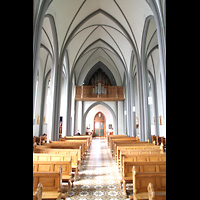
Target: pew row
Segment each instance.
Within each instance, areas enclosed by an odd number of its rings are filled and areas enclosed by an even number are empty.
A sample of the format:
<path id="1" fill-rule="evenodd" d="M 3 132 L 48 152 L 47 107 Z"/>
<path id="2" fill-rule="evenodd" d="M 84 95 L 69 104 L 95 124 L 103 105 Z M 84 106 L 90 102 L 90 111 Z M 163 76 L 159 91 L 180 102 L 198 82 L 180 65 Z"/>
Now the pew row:
<path id="1" fill-rule="evenodd" d="M 136 145 L 124 146 L 117 146 L 117 148 L 115 158 L 116 163 L 119 165 L 121 161 L 120 157 L 121 153 L 121 151 L 126 152 L 130 152 L 129 154 L 134 151 L 135 152 L 142 150 L 141 153 L 145 154 L 144 153 L 145 151 L 158 152 L 163 153 L 163 151 L 162 147 L 153 145 L 154 144 L 134 144 Z"/>
<path id="2" fill-rule="evenodd" d="M 133 166 L 133 172 L 132 170 L 133 176 L 133 195 L 131 195 L 130 194 L 129 199 L 137 200 L 142 199 L 149 199 L 147 188 L 150 182 L 151 183 L 152 183 L 156 192 L 165 193 L 166 191 L 166 172 L 137 172 L 135 166 Z"/>
<path id="3" fill-rule="evenodd" d="M 117 162 L 117 155 L 120 155 L 116 152 L 120 150 L 116 148 L 120 147 L 133 146 L 155 146 L 154 144 L 150 143 L 147 141 L 147 142 L 131 141 L 116 141 L 118 142 L 114 142 L 113 151 L 113 156 L 116 162 Z"/>
<path id="4" fill-rule="evenodd" d="M 123 191 L 126 196 L 126 185 L 127 183 L 131 183 L 133 182 L 132 169 L 134 165 L 135 167 L 136 172 L 166 172 L 166 161 L 143 162 L 139 162 L 125 161 L 123 159 L 123 165 L 124 167 L 122 173 L 122 178 L 121 182 L 123 182 Z"/>
<path id="5" fill-rule="evenodd" d="M 161 155 L 165 154 L 165 155 L 167 154 L 163 153 L 163 151 L 158 150 L 160 149 L 143 149 L 129 150 L 125 149 L 127 150 L 120 150 L 120 157 L 118 163 L 118 167 L 121 171 L 123 168 L 122 158 L 123 156 L 127 157 L 131 157 L 131 158 L 135 156 L 142 155 Z M 165 157 L 166 159 L 166 156 Z M 145 161 L 145 158 L 144 159 Z"/>
<path id="6" fill-rule="evenodd" d="M 48 153 L 47 152 L 45 153 L 33 153 L 33 162 L 36 161 L 71 161 L 72 165 L 72 176 L 71 181 L 73 186 L 73 182 L 76 180 L 78 173 L 78 167 L 77 162 L 74 162 L 73 164 L 73 161 L 77 160 L 73 158 L 77 158 L 77 153 L 76 156 L 69 155 L 63 154 L 52 154 L 56 152 L 54 151 L 53 153 L 52 151 Z"/>
<path id="7" fill-rule="evenodd" d="M 62 146 L 77 145 L 81 145 L 83 150 L 84 156 L 89 149 L 89 144 L 87 140 L 75 140 L 71 139 L 71 140 L 55 141 L 53 141 L 49 140 L 49 144 L 46 145 L 53 144 L 55 144 L 56 147 L 56 144 Z"/>
<path id="8" fill-rule="evenodd" d="M 118 143 L 117 142 L 119 143 L 127 141 L 125 142 L 132 142 L 130 141 L 134 142 L 133 141 L 139 142 L 139 139 L 138 139 L 134 137 L 123 137 L 121 138 L 116 138 L 118 139 L 115 138 L 110 140 L 109 146 L 111 153 L 113 151 L 114 147 L 114 143 Z"/>
<path id="9" fill-rule="evenodd" d="M 80 149 L 81 155 L 80 153 L 81 157 L 81 161 L 82 160 L 84 159 L 85 151 L 85 144 L 79 143 L 68 143 L 56 142 L 58 143 L 52 142 L 54 143 L 46 143 L 42 146 L 43 148 L 47 147 L 45 148 L 58 149 Z"/>
<path id="10" fill-rule="evenodd" d="M 62 168 L 61 165 L 58 172 L 33 172 L 33 193 L 35 193 L 37 189 L 38 184 L 41 183 L 43 186 L 42 199 L 61 199 L 65 199 L 69 194 L 65 191 L 63 191 L 62 180 Z"/>
<path id="11" fill-rule="evenodd" d="M 68 187 L 67 189 L 68 193 L 70 193 L 72 185 L 72 165 L 71 160 L 69 161 L 33 161 L 33 172 L 55 172 L 59 171 L 59 167 L 62 166 L 62 182 L 66 182 L 68 183 Z"/>
<path id="12" fill-rule="evenodd" d="M 123 138 L 121 137 L 127 137 L 127 135 L 108 135 L 106 136 L 107 142 L 108 147 L 109 145 L 109 143 L 112 138 L 114 139 L 115 138 L 121 138 L 119 137 Z"/>
<path id="13" fill-rule="evenodd" d="M 78 171 L 81 167 L 81 147 L 78 149 L 74 148 L 76 149 L 59 149 L 59 148 L 57 149 L 44 146 L 42 147 L 43 146 L 38 146 L 34 148 L 34 153 L 38 153 L 55 154 L 61 154 L 68 155 L 72 156 L 72 163 L 74 164 L 72 164 L 75 168 L 75 165 L 78 165 Z"/>
<path id="14" fill-rule="evenodd" d="M 87 140 L 89 145 L 89 147 L 90 147 L 92 140 L 92 135 L 88 136 L 90 135 L 81 135 L 79 136 L 66 136 L 59 139 L 59 141 L 72 140 Z"/>

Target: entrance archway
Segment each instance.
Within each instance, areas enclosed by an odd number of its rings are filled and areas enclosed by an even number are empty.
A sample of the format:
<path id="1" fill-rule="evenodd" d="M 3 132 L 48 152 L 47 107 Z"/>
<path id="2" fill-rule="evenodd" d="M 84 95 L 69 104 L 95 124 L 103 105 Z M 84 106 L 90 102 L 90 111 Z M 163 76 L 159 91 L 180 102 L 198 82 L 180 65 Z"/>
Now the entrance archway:
<path id="1" fill-rule="evenodd" d="M 101 137 L 105 137 L 106 125 L 106 119 L 103 113 L 101 112 L 99 112 L 95 115 L 94 120 L 94 132 L 93 134 L 95 134 L 92 136 L 99 137 L 97 136 Z"/>

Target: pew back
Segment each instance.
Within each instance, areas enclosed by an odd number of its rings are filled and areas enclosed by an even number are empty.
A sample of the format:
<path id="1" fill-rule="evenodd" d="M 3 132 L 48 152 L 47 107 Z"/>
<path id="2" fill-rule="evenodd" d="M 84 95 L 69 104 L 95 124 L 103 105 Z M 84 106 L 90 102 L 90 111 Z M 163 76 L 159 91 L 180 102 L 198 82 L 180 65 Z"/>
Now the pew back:
<path id="1" fill-rule="evenodd" d="M 148 145 L 144 144 L 146 145 L 141 145 L 125 146 L 117 146 L 117 152 L 116 156 L 115 156 L 117 160 L 116 161 L 118 164 L 118 159 L 121 163 L 121 157 L 122 151 L 125 155 L 125 153 L 132 154 L 138 154 L 137 152 L 139 152 L 139 154 L 147 154 L 145 153 L 147 152 L 151 152 L 152 154 L 154 153 L 158 154 L 156 153 L 158 152 L 162 153 L 163 151 L 163 149 L 159 146 L 152 145 Z"/>
<path id="2" fill-rule="evenodd" d="M 152 162 L 165 161 L 166 163 L 166 154 L 161 154 L 159 153 L 155 154 L 151 154 L 147 153 L 149 154 L 140 154 L 136 155 L 132 154 L 133 155 L 129 154 L 122 154 L 121 160 L 122 159 L 123 159 L 125 163 L 126 162 Z M 120 167 L 122 173 L 124 167 L 123 164 L 123 163 L 122 161 Z"/>
<path id="3" fill-rule="evenodd" d="M 137 172 L 135 166 L 133 166 L 133 195 L 138 193 L 147 192 L 147 188 L 149 183 L 151 182 L 154 186 L 154 189 L 157 191 L 166 191 L 166 172 Z"/>
<path id="4" fill-rule="evenodd" d="M 66 175 L 71 176 L 72 170 L 72 165 L 71 161 L 33 161 L 33 172 L 59 172 L 60 166 L 62 166 L 62 175 Z"/>
<path id="5" fill-rule="evenodd" d="M 33 172 L 33 191 L 36 191 L 37 187 L 37 186 L 40 182 L 43 186 L 43 191 L 60 191 L 62 183 L 62 175 L 61 171 L 57 172 Z"/>
<path id="6" fill-rule="evenodd" d="M 165 154 L 163 152 L 158 149 L 137 149 L 135 150 L 120 150 L 120 155 L 119 159 L 117 163 L 119 167 L 122 167 L 122 156 L 134 157 L 136 160 L 135 156 L 140 155 L 149 155 L 147 154 L 152 155 L 156 155 L 156 156 L 161 154 Z M 146 156 L 145 158 L 141 157 L 136 158 L 140 160 L 137 161 L 141 160 L 139 161 L 144 161 L 146 160 Z"/>
<path id="7" fill-rule="evenodd" d="M 136 172 L 166 172 L 166 161 L 148 162 L 136 162 L 128 161 L 124 161 L 124 157 L 123 160 L 123 174 L 121 174 L 125 177 L 131 177 L 132 180 L 132 169 L 134 165 L 135 167 Z"/>
<path id="8" fill-rule="evenodd" d="M 82 159 L 84 158 L 85 148 L 84 149 L 85 145 L 83 144 L 73 144 L 75 143 L 71 144 L 73 143 L 69 144 L 71 143 L 66 144 L 68 143 L 64 144 L 49 143 L 45 143 L 44 146 L 45 147 L 49 148 L 50 149 L 63 149 L 61 150 L 68 149 L 79 149 L 80 151 L 80 158 Z M 38 147 L 37 145 L 36 149 Z"/>
<path id="9" fill-rule="evenodd" d="M 81 160 L 81 150 L 79 149 L 58 149 L 44 148 L 44 147 L 42 148 L 38 146 L 35 149 L 34 153 L 41 153 L 45 154 L 43 153 L 50 154 L 62 154 L 75 157 L 74 159 L 76 159 L 76 158 L 76 154 L 78 157 L 77 159 L 80 160 Z M 73 163 L 76 161 L 72 161 Z"/>

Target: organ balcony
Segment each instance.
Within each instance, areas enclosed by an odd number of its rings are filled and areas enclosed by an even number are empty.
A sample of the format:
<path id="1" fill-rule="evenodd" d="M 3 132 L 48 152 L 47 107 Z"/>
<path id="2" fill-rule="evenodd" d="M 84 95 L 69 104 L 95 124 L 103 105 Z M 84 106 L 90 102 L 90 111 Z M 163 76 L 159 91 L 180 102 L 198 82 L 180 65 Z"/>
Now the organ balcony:
<path id="1" fill-rule="evenodd" d="M 82 101 L 123 101 L 125 98 L 124 91 L 124 87 L 122 86 L 110 86 L 101 84 L 101 82 L 99 82 L 99 83 L 95 85 L 81 86 L 76 86 L 75 100 Z"/>

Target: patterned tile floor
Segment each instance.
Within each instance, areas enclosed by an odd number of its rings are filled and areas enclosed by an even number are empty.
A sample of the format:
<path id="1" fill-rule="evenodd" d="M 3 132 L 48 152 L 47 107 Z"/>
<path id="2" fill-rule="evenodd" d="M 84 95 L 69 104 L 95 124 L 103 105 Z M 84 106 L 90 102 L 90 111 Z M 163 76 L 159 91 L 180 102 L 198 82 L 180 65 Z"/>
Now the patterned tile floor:
<path id="1" fill-rule="evenodd" d="M 114 161 L 111 157 L 111 155 L 105 139 L 93 138 L 91 147 L 83 163 L 78 175 L 77 179 L 74 183 L 74 186 L 70 194 L 66 199 L 67 200 L 105 200 L 128 200 L 124 194 L 122 189 L 120 187 L 120 180 L 121 178 L 116 165 Z"/>

